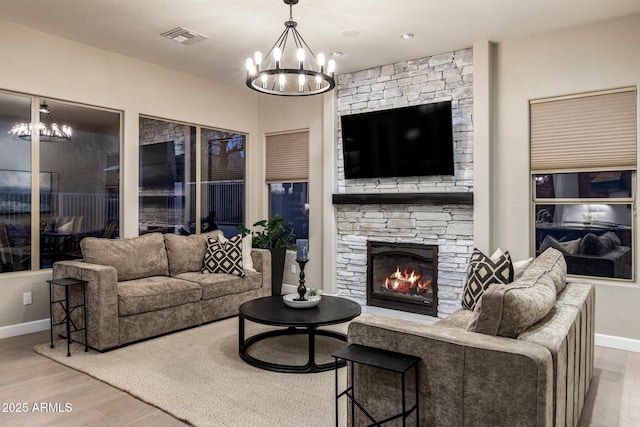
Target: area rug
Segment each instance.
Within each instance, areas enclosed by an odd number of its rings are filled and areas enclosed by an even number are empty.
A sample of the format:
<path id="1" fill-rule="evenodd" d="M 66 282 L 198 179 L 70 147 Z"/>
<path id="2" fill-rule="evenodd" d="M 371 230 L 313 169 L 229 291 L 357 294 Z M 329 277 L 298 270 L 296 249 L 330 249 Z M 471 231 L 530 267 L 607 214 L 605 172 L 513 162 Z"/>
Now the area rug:
<path id="1" fill-rule="evenodd" d="M 290 374 L 267 371 L 248 365 L 238 355 L 238 319 L 231 318 L 135 344 L 105 353 L 93 351 L 85 353 L 83 345 L 73 344 L 71 357 L 66 357 L 66 341 L 59 341 L 52 350 L 46 342 L 35 347 L 36 352 L 55 361 L 89 375 L 128 393 L 192 425 L 212 427 L 323 426 L 335 425 L 335 374 L 333 370 L 315 374 Z M 302 336 L 275 337 L 255 344 L 250 352 L 253 356 L 274 362 L 304 365 L 308 341 Z M 343 344 L 334 339 L 318 336 L 316 361 L 321 363 L 334 361 L 330 354 Z M 263 331 L 267 328 L 247 321 L 246 336 Z M 347 371 L 343 368 L 339 370 L 340 390 L 344 387 Z M 337 329 L 346 332 L 345 325 L 338 325 Z"/>

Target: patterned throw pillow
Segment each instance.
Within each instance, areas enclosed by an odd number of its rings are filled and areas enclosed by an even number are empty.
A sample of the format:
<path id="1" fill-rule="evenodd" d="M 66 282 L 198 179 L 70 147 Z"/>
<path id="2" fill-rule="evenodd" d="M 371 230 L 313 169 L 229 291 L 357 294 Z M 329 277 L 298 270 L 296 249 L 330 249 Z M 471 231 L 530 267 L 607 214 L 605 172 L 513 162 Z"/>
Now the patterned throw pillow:
<path id="1" fill-rule="evenodd" d="M 204 259 L 204 266 L 201 273 L 224 273 L 237 275 L 243 278 L 244 274 L 242 255 L 242 235 L 237 235 L 223 242 L 211 237 L 207 238 L 207 248 Z"/>
<path id="2" fill-rule="evenodd" d="M 512 282 L 514 277 L 514 271 L 510 256 L 508 252 L 503 253 L 499 250 L 490 257 L 487 256 L 475 248 L 467 269 L 467 279 L 464 290 L 462 304 L 464 309 L 473 310 L 480 299 L 484 291 L 492 284 L 507 284 Z"/>

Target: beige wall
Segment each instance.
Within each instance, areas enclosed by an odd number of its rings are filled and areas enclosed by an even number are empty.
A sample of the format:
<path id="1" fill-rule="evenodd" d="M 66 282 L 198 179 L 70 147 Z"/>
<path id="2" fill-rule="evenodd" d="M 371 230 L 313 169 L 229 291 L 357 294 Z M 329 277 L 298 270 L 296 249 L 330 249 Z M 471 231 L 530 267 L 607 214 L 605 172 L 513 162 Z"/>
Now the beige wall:
<path id="1" fill-rule="evenodd" d="M 0 57 L 4 59 L 0 71 L 0 89 L 27 93 L 115 109 L 124 112 L 123 167 L 123 187 L 132 182 L 123 195 L 123 236 L 137 235 L 138 217 L 137 171 L 138 167 L 138 115 L 142 114 L 241 132 L 249 134 L 247 149 L 247 179 L 249 188 L 256 187 L 252 183 L 253 177 L 263 177 L 261 148 L 254 149 L 257 143 L 258 109 L 257 95 L 250 91 L 241 83 L 236 87 L 226 86 L 130 58 L 0 21 Z M 47 280 L 51 275 L 50 271 L 22 273 L 3 273 L 0 277 L 0 327 L 49 318 Z M 263 207 L 261 198 L 247 198 L 246 212 L 261 212 Z M 24 306 L 21 297 L 24 292 L 33 292 L 33 304 Z"/>
<path id="2" fill-rule="evenodd" d="M 494 131 L 492 144 L 493 162 L 490 193 L 492 208 L 489 224 L 494 224 L 491 234 L 493 244 L 510 251 L 514 260 L 531 256 L 531 231 L 529 159 L 529 138 L 528 103 L 529 99 L 604 89 L 639 85 L 640 76 L 640 14 L 630 17 L 593 25 L 579 27 L 551 34 L 508 41 L 495 45 L 493 69 L 493 119 Z M 640 309 L 640 288 L 637 282 L 630 284 L 601 281 L 597 283 L 596 333 L 640 340 Z M 636 249 L 636 267 L 640 258 Z"/>
<path id="3" fill-rule="evenodd" d="M 324 167 L 324 106 L 325 98 L 332 100 L 333 93 L 322 96 L 293 97 L 282 97 L 263 95 L 259 95 L 259 106 L 260 114 L 259 127 L 260 143 L 264 149 L 264 135 L 274 133 L 308 129 L 309 133 L 309 237 L 309 262 L 305 268 L 305 286 L 330 291 L 323 281 L 323 249 L 324 245 L 323 218 L 324 194 L 333 190 L 325 189 L 323 181 Z M 260 219 L 268 217 L 268 192 L 262 175 L 261 180 L 255 179 L 256 186 L 251 188 L 251 193 L 255 195 L 262 195 L 264 210 Z M 291 252 L 287 257 L 285 269 L 284 283 L 297 286 L 298 282 L 298 274 L 291 274 L 290 266 L 295 264 L 295 253 Z M 334 120 L 331 115 L 327 120 Z"/>

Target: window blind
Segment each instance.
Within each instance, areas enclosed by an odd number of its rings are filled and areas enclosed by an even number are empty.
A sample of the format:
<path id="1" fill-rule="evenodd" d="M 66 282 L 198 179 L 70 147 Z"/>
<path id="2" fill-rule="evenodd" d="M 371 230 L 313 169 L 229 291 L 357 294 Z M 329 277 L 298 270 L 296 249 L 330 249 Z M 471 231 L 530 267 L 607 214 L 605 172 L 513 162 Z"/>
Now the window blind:
<path id="1" fill-rule="evenodd" d="M 530 101 L 531 145 L 531 172 L 536 173 L 564 170 L 636 170 L 637 124 L 637 105 L 635 88 L 624 89 L 543 100 Z"/>
<path id="2" fill-rule="evenodd" d="M 309 132 L 306 131 L 288 133 L 271 135 L 266 136 L 266 183 L 297 182 L 304 181 L 308 181 L 309 159 Z"/>

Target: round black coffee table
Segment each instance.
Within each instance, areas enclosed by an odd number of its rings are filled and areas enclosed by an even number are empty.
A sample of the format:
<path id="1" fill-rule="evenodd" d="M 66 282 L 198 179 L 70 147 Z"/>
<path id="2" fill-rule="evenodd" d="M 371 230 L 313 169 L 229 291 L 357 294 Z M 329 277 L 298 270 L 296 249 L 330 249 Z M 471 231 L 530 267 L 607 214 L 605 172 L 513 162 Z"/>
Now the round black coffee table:
<path id="1" fill-rule="evenodd" d="M 315 337 L 318 335 L 331 337 L 346 342 L 346 335 L 335 331 L 318 329 L 321 326 L 337 324 L 351 320 L 361 314 L 360 305 L 353 301 L 344 298 L 328 296 L 323 296 L 319 304 L 311 308 L 292 308 L 285 305 L 282 296 L 269 296 L 243 303 L 239 308 L 239 356 L 248 363 L 257 367 L 273 371 L 292 373 L 308 373 L 325 371 L 335 369 L 335 363 L 315 364 Z M 269 338 L 287 335 L 308 335 L 308 362 L 304 365 L 290 365 L 273 363 L 255 358 L 247 353 L 249 347 L 259 341 Z M 257 323 L 274 326 L 281 326 L 287 328 L 264 332 L 245 339 L 244 319 Z"/>

